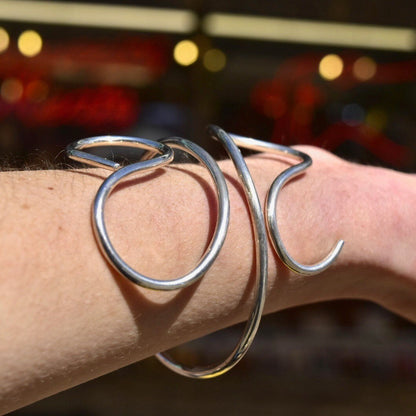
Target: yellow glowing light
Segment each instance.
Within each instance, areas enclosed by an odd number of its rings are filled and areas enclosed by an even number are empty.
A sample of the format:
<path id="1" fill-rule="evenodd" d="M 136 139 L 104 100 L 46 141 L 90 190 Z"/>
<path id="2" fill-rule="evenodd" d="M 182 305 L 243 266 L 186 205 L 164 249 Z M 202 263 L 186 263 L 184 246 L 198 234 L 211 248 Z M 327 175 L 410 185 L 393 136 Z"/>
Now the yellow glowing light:
<path id="1" fill-rule="evenodd" d="M 224 53 L 220 50 L 218 49 L 210 49 L 204 54 L 203 63 L 206 69 L 212 72 L 218 72 L 225 68 L 226 62 L 226 57 Z"/>
<path id="2" fill-rule="evenodd" d="M 180 41 L 175 47 L 173 54 L 175 61 L 179 64 L 183 66 L 188 66 L 196 62 L 199 55 L 199 51 L 197 45 L 193 41 L 189 40 Z"/>
<path id="3" fill-rule="evenodd" d="M 18 79 L 14 78 L 9 78 L 4 80 L 1 86 L 0 94 L 4 101 L 11 103 L 15 103 L 22 97 L 23 93 L 23 85 Z"/>
<path id="4" fill-rule="evenodd" d="M 322 58 L 319 64 L 319 73 L 321 77 L 327 80 L 333 80 L 339 77 L 342 73 L 344 65 L 342 59 L 338 55 L 334 54 L 329 54 Z"/>
<path id="5" fill-rule="evenodd" d="M 6 30 L 5 29 L 0 27 L 0 53 L 5 51 L 8 48 L 10 39 L 9 40 L 9 36 Z"/>
<path id="6" fill-rule="evenodd" d="M 31 57 L 35 56 L 41 52 L 42 46 L 42 39 L 40 35 L 36 32 L 32 30 L 27 30 L 20 35 L 18 39 L 18 48 L 21 53 L 27 57 Z"/>
<path id="7" fill-rule="evenodd" d="M 356 78 L 361 81 L 366 81 L 372 78 L 375 74 L 377 70 L 377 66 L 376 62 L 372 59 L 364 56 L 359 58 L 354 62 L 353 67 L 353 73 Z"/>

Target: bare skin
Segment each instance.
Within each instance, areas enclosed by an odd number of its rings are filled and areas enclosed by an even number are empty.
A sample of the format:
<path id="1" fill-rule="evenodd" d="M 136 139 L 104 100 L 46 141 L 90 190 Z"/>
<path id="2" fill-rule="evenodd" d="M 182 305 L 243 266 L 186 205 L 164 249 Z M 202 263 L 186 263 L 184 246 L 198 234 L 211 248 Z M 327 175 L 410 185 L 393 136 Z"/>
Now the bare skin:
<path id="1" fill-rule="evenodd" d="M 2 233 L 0 241 L 0 368 L 0 412 L 4 413 L 187 341 L 247 318 L 252 302 L 252 288 L 255 283 L 253 238 L 247 207 L 233 167 L 229 161 L 220 164 L 227 177 L 231 201 L 231 225 L 224 247 L 213 267 L 200 282 L 181 291 L 163 293 L 139 288 L 117 274 L 101 255 L 92 232 L 90 210 L 95 193 L 107 172 L 103 170 L 8 172 L 1 173 L 0 225 Z M 372 300 L 416 322 L 416 225 L 414 219 L 416 200 L 416 177 L 378 168 L 366 167 L 345 162 L 321 150 L 302 147 L 315 159 L 312 168 L 284 188 L 278 203 L 278 219 L 283 240 L 292 256 L 303 263 L 312 263 L 324 256 L 338 239 L 344 239 L 346 244 L 336 264 L 324 273 L 311 277 L 302 277 L 287 271 L 269 247 L 269 281 L 266 311 L 270 313 L 292 306 L 336 298 L 358 298 Z M 215 224 L 215 196 L 206 171 L 195 165 L 160 170 L 121 185 L 108 200 L 106 217 L 112 242 L 128 263 L 148 276 L 163 279 L 181 275 L 193 268 L 203 252 Z M 262 203 L 274 177 L 287 166 L 286 162 L 269 155 L 261 155 L 247 159 Z"/>

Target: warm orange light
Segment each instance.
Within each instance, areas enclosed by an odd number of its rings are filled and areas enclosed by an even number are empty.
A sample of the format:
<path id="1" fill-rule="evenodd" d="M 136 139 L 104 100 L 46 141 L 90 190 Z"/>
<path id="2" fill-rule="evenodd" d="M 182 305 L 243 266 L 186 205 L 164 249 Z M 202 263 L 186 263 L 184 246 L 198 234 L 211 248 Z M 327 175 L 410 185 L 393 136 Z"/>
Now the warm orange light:
<path id="1" fill-rule="evenodd" d="M 27 57 L 31 57 L 35 56 L 40 53 L 43 44 L 41 36 L 36 32 L 32 30 L 29 30 L 22 32 L 18 39 L 18 48 L 21 53 Z"/>
<path id="2" fill-rule="evenodd" d="M 366 81 L 372 78 L 376 73 L 377 69 L 377 65 L 375 61 L 368 57 L 364 56 L 359 58 L 354 62 L 353 67 L 353 73 L 356 78 L 361 81 Z"/>
<path id="3" fill-rule="evenodd" d="M 329 54 L 322 58 L 319 64 L 319 73 L 321 77 L 327 80 L 333 80 L 337 78 L 342 74 L 344 66 L 343 62 L 340 56 L 333 54 Z"/>
<path id="4" fill-rule="evenodd" d="M 173 54 L 175 60 L 179 65 L 186 66 L 192 65 L 197 60 L 199 55 L 199 51 L 197 46 L 194 41 L 188 40 L 181 41 L 175 46 Z"/>
<path id="5" fill-rule="evenodd" d="M 23 92 L 23 86 L 20 80 L 13 78 L 9 78 L 4 80 L 1 86 L 0 93 L 3 100 L 10 103 L 14 103 L 21 99 Z"/>
<path id="6" fill-rule="evenodd" d="M 3 52 L 8 48 L 10 40 L 7 32 L 4 28 L 0 27 L 0 53 Z"/>

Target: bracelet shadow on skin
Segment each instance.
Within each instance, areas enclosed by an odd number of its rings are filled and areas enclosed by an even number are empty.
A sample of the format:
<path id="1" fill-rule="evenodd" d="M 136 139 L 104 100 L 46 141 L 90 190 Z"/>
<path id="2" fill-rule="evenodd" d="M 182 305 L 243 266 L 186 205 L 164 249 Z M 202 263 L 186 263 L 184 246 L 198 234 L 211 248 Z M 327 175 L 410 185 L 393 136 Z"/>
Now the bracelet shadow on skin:
<path id="1" fill-rule="evenodd" d="M 169 138 L 156 143 L 145 139 L 110 136 L 104 136 L 82 140 L 68 147 L 68 153 L 72 159 L 86 161 L 90 164 L 115 170 L 103 183 L 97 193 L 93 207 L 94 228 L 100 247 L 108 259 L 119 272 L 135 283 L 148 288 L 162 290 L 174 290 L 185 287 L 196 281 L 206 274 L 221 250 L 227 233 L 229 217 L 229 204 L 228 191 L 224 177 L 217 164 L 207 152 L 189 140 L 178 138 Z M 134 270 L 122 259 L 114 248 L 106 230 L 104 219 L 104 205 L 109 195 L 121 180 L 141 170 L 147 171 L 170 163 L 173 159 L 173 152 L 171 147 L 183 150 L 197 158 L 209 171 L 217 189 L 218 216 L 214 234 L 207 250 L 198 264 L 192 271 L 180 278 L 164 282 L 147 277 Z M 166 353 L 157 354 L 157 358 L 170 369 L 182 375 L 202 379 L 217 376 L 229 370 L 240 361 L 247 351 L 253 340 L 258 327 L 264 306 L 267 283 L 267 235 L 261 206 L 252 177 L 237 145 L 259 151 L 265 151 L 291 156 L 299 162 L 286 169 L 275 178 L 266 199 L 266 212 L 268 232 L 274 247 L 286 266 L 298 273 L 309 275 L 320 273 L 328 268 L 338 256 L 344 241 L 339 241 L 329 255 L 320 262 L 310 265 L 304 265 L 293 259 L 287 251 L 281 239 L 277 224 L 276 211 L 278 193 L 287 182 L 304 171 L 313 162 L 308 155 L 293 149 L 236 135 L 229 135 L 217 126 L 209 126 L 208 131 L 211 136 L 223 144 L 237 171 L 249 209 L 253 230 L 255 230 L 255 265 L 258 278 L 257 296 L 240 340 L 231 354 L 219 364 L 194 368 L 175 363 Z M 86 153 L 81 149 L 92 146 L 115 145 L 120 142 L 129 147 L 143 147 L 149 150 L 139 162 L 122 168 L 115 162 Z"/>
<path id="2" fill-rule="evenodd" d="M 74 153 L 77 152 L 75 155 L 76 157 L 74 158 L 79 160 L 85 160 L 85 159 L 94 162 L 90 164 L 101 166 L 106 165 L 104 167 L 109 167 L 113 169 L 117 169 L 119 167 L 115 163 L 107 160 L 105 160 L 104 163 L 102 163 L 103 160 L 94 156 L 95 155 L 85 154 L 85 152 L 80 151 L 75 148 L 75 151 L 73 151 L 75 146 L 70 147 L 70 150 L 73 153 L 69 155 L 74 156 Z M 178 299 L 179 296 L 182 299 L 186 300 L 185 303 L 181 306 L 180 310 L 178 310 L 178 313 L 172 314 L 172 311 L 167 311 L 166 302 L 164 306 L 163 312 L 161 313 L 168 314 L 169 318 L 172 323 L 176 320 L 176 316 L 181 312 L 185 306 L 186 303 L 190 300 L 190 296 L 193 296 L 189 294 L 189 289 L 182 291 L 183 294 L 175 296 L 175 299 Z M 202 370 L 200 368 L 199 370 L 189 369 L 181 365 L 180 367 L 183 372 L 187 373 L 182 375 L 187 375 L 193 377 L 197 373 L 198 375 L 194 378 L 208 378 L 211 377 L 211 368 Z M 180 366 L 172 363 L 166 355 L 163 356 L 160 355 L 157 357 L 166 365 L 172 369 L 173 366 L 175 369 Z M 218 215 L 218 226 L 216 227 L 215 232 L 219 230 L 221 231 L 220 222 L 221 218 L 224 218 L 224 215 L 228 218 L 229 214 L 224 214 L 224 212 L 229 212 L 229 208 L 227 208 L 227 211 L 224 211 L 224 208 L 221 207 L 221 211 L 218 206 L 218 209 L 220 211 L 220 214 Z M 118 185 L 119 180 L 123 178 L 123 176 L 118 175 L 115 181 L 114 180 L 111 183 L 109 192 L 108 191 L 104 199 L 104 203 L 106 199 L 114 187 L 116 183 Z M 131 301 L 129 303 L 134 310 L 137 310 L 133 308 L 137 308 L 137 300 Z M 235 322 L 229 322 L 227 323 L 226 320 L 223 319 L 221 322 L 224 327 L 229 325 Z M 193 336 L 196 337 L 205 334 L 206 331 L 209 330 L 209 327 L 207 325 L 204 331 L 204 333 L 199 333 Z M 103 138 L 93 138 L 92 140 L 97 140 L 101 144 L 103 144 Z M 222 370 L 222 366 L 214 366 L 218 375 L 218 371 Z M 169 141 L 169 144 L 174 144 L 176 146 L 176 139 L 169 139 L 174 141 L 172 143 Z M 212 329 L 218 329 L 218 324 L 215 323 L 215 326 L 213 324 Z M 105 184 L 108 179 L 112 177 L 114 178 L 114 174 L 110 175 L 109 178 L 104 181 L 103 185 Z M 136 172 L 133 165 L 133 169 L 131 167 L 129 168 L 131 172 Z M 219 190 L 218 179 L 216 180 L 217 190 Z M 192 294 L 195 294 L 196 287 L 192 289 Z M 177 340 L 177 343 L 185 341 L 184 339 Z M 218 195 L 218 203 L 221 200 L 220 195 Z M 192 146 L 197 146 L 188 141 L 185 142 L 192 144 Z M 100 191 L 97 193 L 96 201 L 100 193 Z M 223 179 L 224 184 L 223 187 L 225 187 L 226 190 L 225 180 Z M 206 162 L 204 163 L 206 167 L 208 167 L 208 164 Z M 244 347 L 245 347 L 246 342 L 244 338 Z M 236 349 L 233 353 L 235 354 L 235 351 L 239 352 L 236 347 Z M 130 293 L 130 292 L 124 291 L 125 294 Z M 160 336 L 160 328 L 158 328 L 158 331 Z M 83 140 L 84 144 L 88 139 Z M 150 159 L 150 162 L 153 162 L 154 159 Z M 185 141 L 184 139 L 178 139 L 181 141 Z M 216 163 L 212 160 L 212 163 L 216 165 Z M 102 190 L 103 186 L 101 186 L 100 190 Z M 158 281 L 158 286 L 161 281 Z M 227 200 L 228 200 L 228 193 L 227 193 Z M 249 292 L 250 290 L 246 290 L 246 292 Z M 114 267 L 114 263 L 111 262 Z M 204 325 L 206 325 L 206 322 L 204 322 Z M 233 356 L 233 360 L 236 358 Z M 240 356 L 238 356 L 238 359 L 240 359 Z M 220 173 L 219 168 L 217 168 Z M 221 177 L 223 177 L 220 172 Z M 96 206 L 96 202 L 94 206 Z M 125 275 L 126 277 L 130 277 Z M 130 175 L 130 173 L 127 174 Z M 206 271 L 203 274 L 206 273 Z"/>
<path id="3" fill-rule="evenodd" d="M 202 281 L 200 280 L 176 292 L 151 291 L 144 289 L 121 276 L 106 258 L 106 261 L 113 276 L 130 309 L 138 330 L 138 334 L 146 338 L 148 333 L 154 332 L 154 326 L 149 326 L 146 331 L 146 322 L 140 319 L 140 315 L 157 316 L 163 316 L 164 327 L 157 326 L 160 333 L 168 333 L 169 329 L 192 298 Z M 136 178 L 127 178 L 119 183 L 112 193 L 110 197 L 114 196 L 121 192 L 134 188 L 139 187 L 147 182 L 162 178 L 166 173 L 167 169 L 172 169 L 183 174 L 188 176 L 194 180 L 202 190 L 205 196 L 209 209 L 208 226 L 209 232 L 203 248 L 204 252 L 208 246 L 213 234 L 216 222 L 217 212 L 216 196 L 211 183 L 199 175 L 186 168 L 186 164 L 159 168 L 153 171 L 142 174 L 138 173 Z M 87 175 L 101 180 L 105 179 L 103 172 L 95 169 L 73 170 L 73 172 L 83 175 Z M 248 282 L 242 301 L 248 297 L 251 291 L 250 282 Z M 159 298 L 156 302 L 151 300 L 155 297 Z M 201 335 L 199 333 L 192 338 L 195 338 Z M 166 348 L 170 348 L 174 345 L 167 345 Z M 163 209 L 161 209 L 161 215 L 163 215 Z M 146 221 L 143 215 L 143 221 Z M 224 327 L 229 326 L 226 323 Z"/>

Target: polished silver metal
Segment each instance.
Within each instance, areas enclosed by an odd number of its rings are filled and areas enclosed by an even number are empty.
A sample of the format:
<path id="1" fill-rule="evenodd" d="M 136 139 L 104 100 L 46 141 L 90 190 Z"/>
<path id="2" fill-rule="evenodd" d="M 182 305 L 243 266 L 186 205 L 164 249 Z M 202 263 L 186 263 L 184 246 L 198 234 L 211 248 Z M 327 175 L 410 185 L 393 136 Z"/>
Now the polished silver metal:
<path id="1" fill-rule="evenodd" d="M 136 284 L 146 288 L 157 290 L 176 290 L 186 287 L 200 279 L 212 265 L 222 248 L 228 229 L 230 212 L 228 190 L 224 177 L 216 162 L 206 151 L 194 143 L 184 139 L 174 138 L 165 141 L 170 145 L 159 142 L 138 138 L 105 136 L 82 140 L 69 147 L 68 153 L 71 158 L 93 165 L 116 170 L 104 180 L 95 197 L 92 216 L 95 235 L 102 251 L 110 263 L 124 276 Z M 218 205 L 217 224 L 212 239 L 203 256 L 195 268 L 190 272 L 181 277 L 170 280 L 159 280 L 148 277 L 131 268 L 120 256 L 112 245 L 105 225 L 104 212 L 105 203 L 110 194 L 121 180 L 135 173 L 148 171 L 158 167 L 164 166 L 172 161 L 174 155 L 172 147 L 177 147 L 191 154 L 201 163 L 206 166 L 214 182 L 217 191 Z M 144 160 L 122 167 L 108 160 L 80 151 L 88 147 L 110 145 L 137 147 L 147 150 L 151 154 L 164 152 L 161 156 Z"/>
<path id="2" fill-rule="evenodd" d="M 336 260 L 340 253 L 344 244 L 343 240 L 338 241 L 328 255 L 321 261 L 311 265 L 305 265 L 300 263 L 291 257 L 286 248 L 281 238 L 277 223 L 277 201 L 279 193 L 286 183 L 306 170 L 312 163 L 310 156 L 302 152 L 292 148 L 272 143 L 233 134 L 229 134 L 237 146 L 261 152 L 267 151 L 276 154 L 286 156 L 299 162 L 295 165 L 291 166 L 278 175 L 271 186 L 268 193 L 265 206 L 267 228 L 274 248 L 286 266 L 297 273 L 305 275 L 312 275 L 320 273 L 328 268 Z"/>
<path id="3" fill-rule="evenodd" d="M 173 362 L 167 353 L 161 353 L 157 355 L 158 359 L 166 366 L 173 371 L 177 373 L 191 378 L 202 379 L 212 378 L 223 374 L 231 369 L 243 358 L 253 341 L 260 322 L 265 301 L 267 282 L 267 234 L 260 202 L 251 176 L 247 166 L 239 150 L 227 133 L 218 127 L 214 126 L 209 126 L 208 131 L 211 136 L 222 143 L 233 162 L 237 170 L 240 179 L 243 185 L 246 197 L 250 210 L 255 237 L 256 249 L 256 269 L 258 278 L 256 298 L 249 318 L 242 335 L 238 343 L 230 355 L 223 360 L 222 362 L 205 367 L 197 368 L 192 368 Z M 171 146 L 171 141 L 163 141 Z"/>
<path id="4" fill-rule="evenodd" d="M 69 158 L 88 165 L 102 168 L 114 171 L 121 168 L 120 164 L 111 160 L 83 151 L 83 149 L 98 147 L 116 146 L 137 148 L 150 151 L 151 150 L 161 156 L 154 157 L 151 165 L 143 170 L 149 170 L 154 168 L 161 167 L 169 163 L 173 160 L 174 154 L 172 150 L 167 146 L 151 140 L 126 136 L 98 136 L 82 139 L 67 145 L 66 152 Z M 141 167 L 143 162 L 139 162 Z"/>
<path id="5" fill-rule="evenodd" d="M 67 151 L 69 157 L 75 160 L 114 171 L 104 181 L 98 191 L 93 206 L 92 218 L 95 235 L 102 251 L 110 263 L 124 276 L 133 282 L 146 288 L 158 290 L 174 290 L 186 287 L 200 279 L 211 267 L 223 246 L 229 226 L 230 206 L 228 191 L 224 177 L 216 162 L 205 150 L 189 140 L 174 137 L 164 139 L 158 142 L 144 139 L 120 136 L 100 136 L 81 140 L 68 146 Z M 138 172 L 145 172 L 167 165 L 173 161 L 175 148 L 189 153 L 207 168 L 216 187 L 218 210 L 216 227 L 208 247 L 196 267 L 185 275 L 176 279 L 162 281 L 145 276 L 130 267 L 119 255 L 112 245 L 105 226 L 104 213 L 105 204 L 110 194 L 121 180 Z M 235 366 L 243 357 L 252 343 L 259 326 L 265 302 L 267 283 L 267 266 L 268 262 L 267 235 L 268 231 L 275 249 L 285 264 L 297 273 L 306 274 L 316 274 L 330 266 L 340 253 L 344 241 L 339 241 L 329 255 L 321 262 L 311 265 L 303 265 L 294 260 L 288 253 L 281 239 L 277 224 L 276 211 L 278 194 L 284 185 L 311 165 L 312 159 L 304 153 L 287 147 L 227 133 L 218 127 L 210 125 L 207 132 L 223 145 L 234 164 L 243 187 L 250 212 L 256 247 L 256 266 L 257 284 L 255 301 L 242 335 L 233 351 L 222 362 L 204 367 L 193 368 L 173 362 L 167 352 L 157 354 L 157 358 L 172 371 L 191 378 L 202 379 L 212 378 L 225 373 Z M 268 151 L 289 157 L 299 162 L 285 170 L 275 179 L 268 193 L 266 207 L 267 226 L 255 186 L 248 168 L 238 147 L 243 147 L 258 151 Z M 147 150 L 140 161 L 123 167 L 114 161 L 85 152 L 84 149 L 98 146 L 126 146 Z"/>

